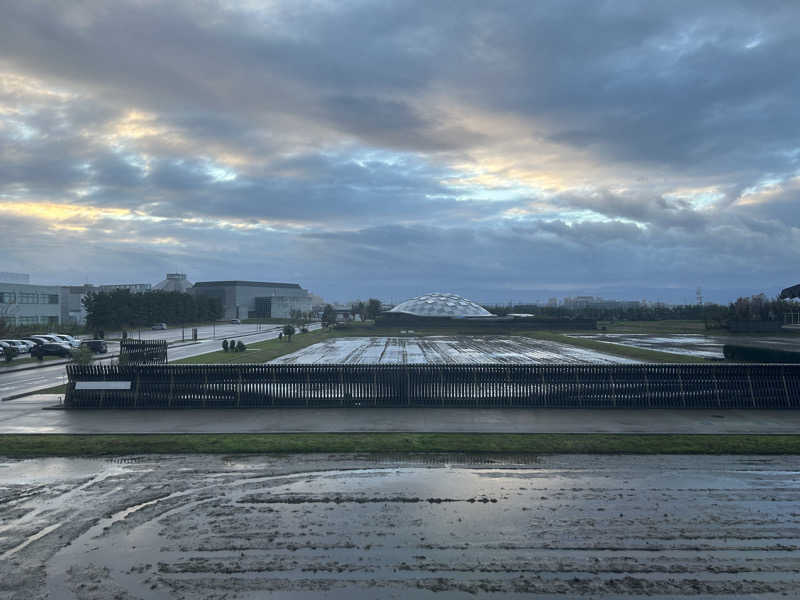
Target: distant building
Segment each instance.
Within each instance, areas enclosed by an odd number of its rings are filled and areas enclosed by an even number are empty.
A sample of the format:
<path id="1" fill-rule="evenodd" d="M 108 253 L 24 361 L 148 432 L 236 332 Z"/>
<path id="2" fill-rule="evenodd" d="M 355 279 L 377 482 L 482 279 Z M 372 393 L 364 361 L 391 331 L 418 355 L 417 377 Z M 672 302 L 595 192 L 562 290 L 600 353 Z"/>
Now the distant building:
<path id="1" fill-rule="evenodd" d="M 268 318 L 289 318 L 292 311 L 298 310 L 305 313 L 312 313 L 312 295 L 297 283 L 285 283 L 242 281 L 212 281 L 208 282 L 197 282 L 192 289 L 196 296 L 207 296 L 219 299 L 223 307 L 223 319 Z"/>
<path id="2" fill-rule="evenodd" d="M 84 325 L 86 322 L 86 312 L 83 305 L 83 298 L 90 293 L 99 291 L 99 289 L 90 284 L 75 286 L 60 286 L 61 306 L 61 322 L 64 324 L 71 324 Z"/>
<path id="3" fill-rule="evenodd" d="M 131 293 L 144 293 L 152 290 L 152 286 L 148 283 L 138 283 L 134 284 L 111 284 L 98 286 L 98 291 L 109 293 L 119 290 L 127 290 Z"/>
<path id="4" fill-rule="evenodd" d="M 163 280 L 154 286 L 155 290 L 159 291 L 176 292 L 185 293 L 189 292 L 192 287 L 192 283 L 187 279 L 186 274 L 178 273 L 168 273 L 165 280 Z"/>
<path id="5" fill-rule="evenodd" d="M 7 272 L 0 272 L 0 282 L 9 283 L 30 284 L 30 274 Z"/>
<path id="6" fill-rule="evenodd" d="M 598 297 L 588 296 L 579 296 L 572 298 L 568 297 L 563 299 L 562 307 L 571 310 L 591 309 L 612 310 L 621 310 L 638 308 L 642 305 L 637 301 L 631 301 L 609 300 Z"/>
<path id="7" fill-rule="evenodd" d="M 0 286 L 0 317 L 7 321 L 11 326 L 20 326 L 41 325 L 43 329 L 55 327 L 61 323 L 61 291 L 59 286 L 34 285 L 19 283 L 8 283 L 2 282 Z"/>

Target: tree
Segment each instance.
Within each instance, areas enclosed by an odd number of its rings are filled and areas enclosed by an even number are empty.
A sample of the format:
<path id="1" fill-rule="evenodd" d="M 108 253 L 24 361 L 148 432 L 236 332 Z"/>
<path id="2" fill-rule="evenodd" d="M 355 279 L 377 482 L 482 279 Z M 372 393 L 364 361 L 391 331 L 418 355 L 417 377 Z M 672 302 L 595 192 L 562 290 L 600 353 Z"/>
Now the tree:
<path id="1" fill-rule="evenodd" d="M 4 338 L 8 337 L 11 333 L 13 328 L 11 324 L 11 320 L 10 316 L 11 312 L 11 306 L 7 304 L 0 304 L 0 338 Z"/>
<path id="2" fill-rule="evenodd" d="M 362 322 L 367 320 L 367 304 L 362 301 L 358 301 L 357 305 L 358 311 L 359 316 L 360 316 Z"/>
<path id="3" fill-rule="evenodd" d="M 349 310 L 351 317 L 352 320 L 355 320 L 356 315 L 360 315 L 359 303 L 357 302 L 353 302 L 352 304 L 351 302 L 350 310 Z"/>
<path id="4" fill-rule="evenodd" d="M 291 339 L 295 332 L 295 329 L 293 325 L 289 324 L 288 324 L 283 328 L 282 332 L 288 339 L 286 340 L 290 343 Z"/>
<path id="5" fill-rule="evenodd" d="M 223 339 L 222 343 L 222 347 L 224 352 L 228 352 L 229 346 L 227 339 Z"/>
<path id="6" fill-rule="evenodd" d="M 370 298 L 367 303 L 366 310 L 366 314 L 368 319 L 375 319 L 380 313 L 382 309 L 381 303 L 378 299 Z"/>
<path id="7" fill-rule="evenodd" d="M 240 340 L 238 340 L 236 348 L 237 348 L 237 352 L 244 352 L 246 349 L 246 347 L 244 343 Z"/>
<path id="8" fill-rule="evenodd" d="M 330 304 L 327 304 L 323 311 L 322 318 L 322 322 L 323 326 L 328 327 L 335 323 L 336 319 L 336 312 Z"/>

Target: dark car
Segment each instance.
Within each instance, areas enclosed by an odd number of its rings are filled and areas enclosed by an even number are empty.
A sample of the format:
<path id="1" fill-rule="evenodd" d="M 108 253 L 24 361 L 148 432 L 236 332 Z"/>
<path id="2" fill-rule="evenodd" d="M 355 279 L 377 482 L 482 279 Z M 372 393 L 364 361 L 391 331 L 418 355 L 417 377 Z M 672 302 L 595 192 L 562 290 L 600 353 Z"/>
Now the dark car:
<path id="1" fill-rule="evenodd" d="M 37 347 L 45 344 L 46 343 L 44 340 L 34 337 L 28 337 L 23 340 L 34 343 L 36 348 Z"/>
<path id="2" fill-rule="evenodd" d="M 50 343 L 45 343 L 31 349 L 31 356 L 38 358 L 42 358 L 45 356 L 59 356 L 68 358 L 72 356 L 71 351 L 63 345 Z"/>
<path id="3" fill-rule="evenodd" d="M 94 339 L 92 340 L 85 340 L 81 342 L 81 347 L 86 347 L 94 353 L 98 354 L 107 353 L 107 345 L 105 340 L 99 339 Z"/>

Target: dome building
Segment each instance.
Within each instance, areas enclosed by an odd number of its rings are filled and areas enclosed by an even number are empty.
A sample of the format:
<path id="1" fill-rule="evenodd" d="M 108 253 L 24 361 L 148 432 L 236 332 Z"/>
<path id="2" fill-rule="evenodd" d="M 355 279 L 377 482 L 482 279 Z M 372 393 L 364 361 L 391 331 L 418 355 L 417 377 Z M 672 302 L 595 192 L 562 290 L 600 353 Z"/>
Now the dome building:
<path id="1" fill-rule="evenodd" d="M 180 273 L 168 273 L 165 280 L 163 280 L 154 286 L 154 290 L 169 292 L 174 292 L 187 293 L 192 287 L 192 283 L 186 278 L 186 274 Z"/>
<path id="2" fill-rule="evenodd" d="M 453 318 L 453 319 L 490 317 L 495 316 L 474 302 L 454 294 L 430 293 L 404 301 L 399 304 L 385 314 L 395 316 L 408 315 L 416 317 Z"/>

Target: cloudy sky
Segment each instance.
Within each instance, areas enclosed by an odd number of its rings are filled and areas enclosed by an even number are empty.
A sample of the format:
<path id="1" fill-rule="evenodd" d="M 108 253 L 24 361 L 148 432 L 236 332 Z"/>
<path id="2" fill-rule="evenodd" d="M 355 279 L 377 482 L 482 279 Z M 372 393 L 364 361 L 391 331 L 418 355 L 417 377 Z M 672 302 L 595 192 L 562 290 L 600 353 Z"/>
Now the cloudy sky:
<path id="1" fill-rule="evenodd" d="M 800 281 L 800 6 L 796 1 L 548 2 L 345 2 L 76 1 L 66 2 L 3 1 L 0 30 L 0 270 L 26 272 L 41 283 L 158 282 L 168 270 L 186 272 L 191 280 L 242 279 L 297 282 L 331 300 L 373 296 L 398 300 L 430 291 L 454 291 L 482 301 L 525 300 L 579 294 L 672 301 L 692 300 L 699 285 L 710 300 L 727 301 L 741 294 L 774 293 Z"/>

